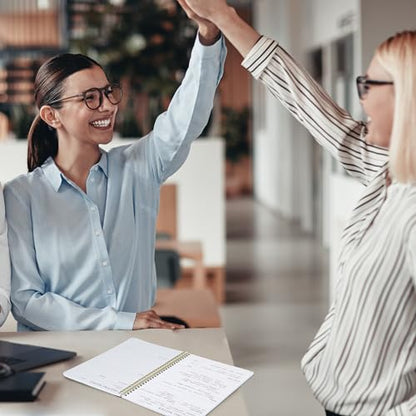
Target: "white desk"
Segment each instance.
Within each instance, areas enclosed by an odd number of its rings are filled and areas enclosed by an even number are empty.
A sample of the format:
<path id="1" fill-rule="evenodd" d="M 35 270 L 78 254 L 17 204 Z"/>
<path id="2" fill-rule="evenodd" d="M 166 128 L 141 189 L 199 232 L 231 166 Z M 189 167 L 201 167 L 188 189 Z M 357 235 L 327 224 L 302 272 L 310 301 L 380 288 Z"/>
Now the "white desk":
<path id="1" fill-rule="evenodd" d="M 78 356 L 70 360 L 43 367 L 39 371 L 46 371 L 46 384 L 36 401 L 32 403 L 0 403 L 0 415 L 6 415 L 45 416 L 49 415 L 100 416 L 156 415 L 156 413 L 122 399 L 64 378 L 62 372 L 120 343 L 131 336 L 177 349 L 186 351 L 227 363 L 233 364 L 228 344 L 224 331 L 220 328 L 214 329 L 191 329 L 175 331 L 165 330 L 117 331 L 48 332 L 1 333 L 1 340 L 46 346 L 76 351 Z M 210 415 L 215 416 L 248 416 L 240 388 L 215 409 Z"/>

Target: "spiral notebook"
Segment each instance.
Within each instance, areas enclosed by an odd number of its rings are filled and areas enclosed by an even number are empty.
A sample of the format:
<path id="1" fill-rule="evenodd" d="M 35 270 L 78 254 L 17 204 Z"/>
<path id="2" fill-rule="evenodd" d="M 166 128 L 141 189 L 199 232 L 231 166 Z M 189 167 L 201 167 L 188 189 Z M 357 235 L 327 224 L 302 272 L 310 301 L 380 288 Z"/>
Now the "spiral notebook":
<path id="1" fill-rule="evenodd" d="M 251 371 L 178 350 L 143 341 L 137 338 L 130 338 L 117 346 L 83 363 L 64 372 L 65 377 L 120 397 L 142 406 L 165 416 L 176 416 L 180 415 L 195 416 L 202 416 L 208 414 L 253 375 Z"/>

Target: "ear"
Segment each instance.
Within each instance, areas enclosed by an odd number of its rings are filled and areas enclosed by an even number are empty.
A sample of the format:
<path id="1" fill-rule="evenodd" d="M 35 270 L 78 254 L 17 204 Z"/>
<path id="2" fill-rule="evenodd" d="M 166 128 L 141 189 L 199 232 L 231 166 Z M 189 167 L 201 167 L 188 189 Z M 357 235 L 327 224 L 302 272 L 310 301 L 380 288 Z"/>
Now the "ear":
<path id="1" fill-rule="evenodd" d="M 62 124 L 61 124 L 57 110 L 48 105 L 45 105 L 40 108 L 39 113 L 40 116 L 43 121 L 53 128 L 57 128 L 61 127 Z"/>

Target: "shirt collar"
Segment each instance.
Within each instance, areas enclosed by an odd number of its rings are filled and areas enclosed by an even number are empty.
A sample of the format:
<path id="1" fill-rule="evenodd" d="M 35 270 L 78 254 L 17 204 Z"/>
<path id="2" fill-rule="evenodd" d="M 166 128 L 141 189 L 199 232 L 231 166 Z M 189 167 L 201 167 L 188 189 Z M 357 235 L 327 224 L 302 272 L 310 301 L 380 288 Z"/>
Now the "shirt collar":
<path id="1" fill-rule="evenodd" d="M 52 157 L 50 157 L 43 163 L 42 167 L 41 167 L 46 177 L 51 184 L 54 190 L 58 192 L 62 184 L 63 180 L 68 181 L 56 165 Z M 100 148 L 101 157 L 98 163 L 94 166 L 99 168 L 105 175 L 108 179 L 108 156 L 106 151 Z"/>
<path id="2" fill-rule="evenodd" d="M 100 168 L 107 178 L 108 178 L 108 157 L 107 153 L 104 149 L 100 148 L 101 156 L 100 160 L 99 161 L 95 166 L 97 166 Z"/>
<path id="3" fill-rule="evenodd" d="M 41 167 L 46 177 L 51 184 L 55 191 L 58 192 L 59 189 L 62 183 L 63 177 L 62 173 L 60 171 L 56 165 L 52 157 L 49 157 L 43 164 Z"/>

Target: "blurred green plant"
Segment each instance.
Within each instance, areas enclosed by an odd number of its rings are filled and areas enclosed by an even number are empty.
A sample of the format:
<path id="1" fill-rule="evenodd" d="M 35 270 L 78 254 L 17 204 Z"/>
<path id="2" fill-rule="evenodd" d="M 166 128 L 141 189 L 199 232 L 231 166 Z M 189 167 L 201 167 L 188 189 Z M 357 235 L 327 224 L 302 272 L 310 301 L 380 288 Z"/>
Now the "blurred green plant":
<path id="1" fill-rule="evenodd" d="M 226 152 L 226 159 L 232 163 L 237 163 L 245 156 L 249 156 L 250 152 L 249 127 L 250 117 L 250 110 L 246 107 L 240 110 L 227 107 L 222 108 L 222 119 L 221 128 L 222 136 L 225 140 Z"/>
<path id="2" fill-rule="evenodd" d="M 159 0 L 125 0 L 122 5 L 114 4 L 108 1 L 93 2 L 85 5 L 83 15 L 85 29 L 82 37 L 70 40 L 71 50 L 86 54 L 98 60 L 112 79 L 122 82 L 129 87 L 125 94 L 147 93 L 149 100 L 148 119 L 143 122 L 144 126 L 138 126 L 138 131 L 146 131 L 152 126 L 157 115 L 164 110 L 163 103 L 172 96 L 182 79 L 188 64 L 190 51 L 192 47 L 195 34 L 195 26 L 186 16 L 176 1 L 162 7 Z M 130 113 L 125 113 L 119 124 L 121 131 L 130 132 L 134 121 Z M 136 114 L 136 109 L 132 108 L 132 114 Z M 128 98 L 129 104 L 135 101 Z"/>

